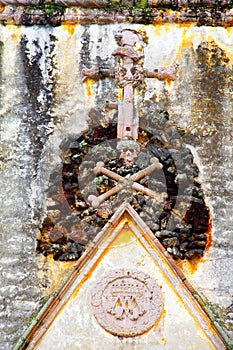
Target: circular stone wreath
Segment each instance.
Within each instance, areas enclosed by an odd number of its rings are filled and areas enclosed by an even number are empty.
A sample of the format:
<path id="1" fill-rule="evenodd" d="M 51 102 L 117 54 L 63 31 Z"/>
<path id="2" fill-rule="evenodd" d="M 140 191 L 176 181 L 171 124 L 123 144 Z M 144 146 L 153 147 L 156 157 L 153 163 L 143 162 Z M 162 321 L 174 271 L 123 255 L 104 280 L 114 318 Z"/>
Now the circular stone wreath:
<path id="1" fill-rule="evenodd" d="M 193 162 L 193 156 L 182 140 L 179 130 L 170 123 L 166 114 L 156 115 L 150 119 L 150 123 L 146 126 L 146 130 L 140 129 L 137 142 L 140 146 L 140 151 L 133 165 L 126 167 L 119 158 L 120 154 L 117 150 L 117 124 L 110 124 L 106 126 L 95 126 L 79 136 L 76 140 L 72 141 L 63 161 L 62 184 L 66 198 L 74 214 L 72 218 L 72 232 L 63 232 L 62 240 L 54 243 L 52 239 L 57 223 L 50 233 L 46 242 L 38 241 L 38 250 L 44 254 L 52 253 L 55 259 L 62 260 L 77 260 L 83 252 L 83 235 L 86 242 L 92 240 L 113 214 L 123 201 L 129 202 L 170 254 L 176 259 L 191 259 L 202 256 L 208 242 L 208 235 L 210 224 L 210 217 L 209 210 L 205 203 L 203 191 L 198 180 L 198 168 Z M 88 199 L 89 194 L 99 196 L 115 186 L 117 182 L 103 174 L 96 175 L 93 171 L 98 161 L 104 162 L 104 167 L 124 177 L 128 177 L 145 168 L 151 164 L 151 159 L 156 157 L 162 165 L 162 170 L 154 172 L 137 182 L 142 185 L 158 193 L 167 193 L 167 199 L 160 203 L 144 194 L 126 188 L 109 198 L 96 208 L 92 208 Z"/>
<path id="2" fill-rule="evenodd" d="M 105 128 L 100 126 L 95 127 L 87 133 L 80 136 L 70 147 L 70 155 L 64 159 L 63 174 L 63 188 L 70 206 L 85 223 L 82 228 L 87 230 L 88 239 L 93 239 L 99 229 L 104 226 L 119 205 L 125 200 L 129 202 L 151 229 L 170 254 L 175 258 L 188 259 L 202 255 L 205 248 L 210 217 L 208 208 L 205 204 L 203 192 L 200 184 L 197 180 L 198 168 L 193 162 L 192 154 L 182 141 L 181 137 L 175 128 L 170 126 L 166 118 L 162 116 L 154 131 L 153 126 L 146 131 L 140 129 L 138 141 L 140 145 L 140 152 L 133 166 L 129 167 L 124 166 L 119 158 L 119 152 L 117 152 L 116 125 L 109 125 Z M 92 208 L 87 199 L 90 194 L 100 195 L 116 185 L 115 181 L 102 174 L 96 176 L 93 171 L 97 161 L 103 161 L 106 168 L 124 177 L 129 176 L 148 166 L 152 157 L 157 157 L 163 168 L 160 172 L 156 171 L 138 182 L 157 192 L 167 192 L 167 200 L 159 206 L 155 200 L 141 193 L 124 190 L 109 198 L 97 208 Z"/>

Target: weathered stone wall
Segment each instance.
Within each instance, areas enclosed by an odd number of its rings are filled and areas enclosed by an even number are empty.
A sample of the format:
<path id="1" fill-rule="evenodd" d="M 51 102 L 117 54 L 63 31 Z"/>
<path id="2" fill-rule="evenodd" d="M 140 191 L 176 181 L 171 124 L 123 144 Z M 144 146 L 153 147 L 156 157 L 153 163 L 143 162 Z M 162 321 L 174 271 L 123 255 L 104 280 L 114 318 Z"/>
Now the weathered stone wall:
<path id="1" fill-rule="evenodd" d="M 56 26 L 62 24 L 94 24 L 135 23 L 148 24 L 177 23 L 181 24 L 194 23 L 200 26 L 231 26 L 233 21 L 232 4 L 232 0 L 154 0 L 64 0 L 43 0 L 39 2 L 32 0 L 1 0 L 0 22 L 5 24 L 28 25 L 49 25 Z"/>
<path id="2" fill-rule="evenodd" d="M 145 67 L 151 68 L 175 63 L 179 64 L 177 79 L 173 83 L 146 78 L 146 89 L 143 99 L 137 98 L 141 113 L 153 104 L 159 109 L 168 111 L 171 121 L 184 130 L 184 141 L 189 145 L 200 171 L 199 177 L 212 218 L 212 244 L 198 264 L 183 262 L 182 267 L 186 276 L 206 301 L 206 305 L 211 308 L 215 320 L 224 333 L 230 349 L 232 334 L 232 224 L 232 132 L 232 54 L 233 32 L 231 28 L 172 24 L 143 24 L 65 25 L 55 27 L 29 27 L 10 25 L 0 26 L 1 100 L 1 253 L 0 261 L 1 275 L 0 349 L 11 349 L 15 339 L 21 335 L 33 313 L 57 285 L 64 274 L 72 263 L 57 262 L 36 253 L 36 236 L 44 218 L 57 205 L 51 198 L 51 192 L 57 191 L 59 200 L 65 201 L 62 189 L 62 166 L 61 151 L 68 141 L 87 128 L 88 113 L 92 106 L 103 110 L 106 100 L 115 101 L 116 89 L 113 79 L 82 83 L 81 70 L 85 64 L 89 68 L 98 62 L 114 65 L 112 53 L 116 46 L 114 36 L 120 28 L 132 28 L 145 31 L 148 38 L 148 44 L 145 48 Z M 64 207 L 64 216 L 70 217 L 72 212 L 67 203 Z M 111 112 L 106 119 L 111 118 Z"/>

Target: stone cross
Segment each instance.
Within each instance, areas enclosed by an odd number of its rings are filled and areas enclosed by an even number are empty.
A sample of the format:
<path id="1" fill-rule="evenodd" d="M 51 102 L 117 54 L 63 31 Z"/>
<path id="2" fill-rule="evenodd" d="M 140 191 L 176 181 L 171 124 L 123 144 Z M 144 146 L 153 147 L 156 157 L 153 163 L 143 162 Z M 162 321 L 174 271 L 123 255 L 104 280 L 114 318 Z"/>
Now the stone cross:
<path id="1" fill-rule="evenodd" d="M 118 119 L 117 136 L 119 140 L 127 137 L 137 140 L 138 136 L 139 119 L 134 106 L 134 88 L 141 84 L 144 80 L 144 78 L 156 78 L 160 80 L 176 80 L 177 65 L 173 65 L 168 67 L 161 67 L 150 70 L 144 69 L 141 60 L 144 56 L 143 47 L 145 46 L 142 35 L 137 31 L 129 29 L 124 29 L 115 36 L 117 42 L 119 46 L 111 55 L 118 57 L 120 61 L 119 65 L 115 69 L 113 75 L 111 70 L 94 67 L 89 69 L 85 68 L 82 71 L 82 76 L 83 82 L 89 78 L 96 80 L 114 75 L 116 84 L 118 87 L 123 89 L 122 98 L 118 105 Z"/>
<path id="2" fill-rule="evenodd" d="M 121 152 L 119 157 L 127 168 L 132 166 L 140 150 L 140 146 L 136 141 L 138 138 L 139 119 L 134 104 L 134 89 L 142 83 L 145 77 L 150 78 L 156 78 L 162 80 L 173 80 L 176 78 L 177 66 L 175 65 L 168 67 L 149 70 L 143 68 L 143 64 L 141 60 L 144 56 L 143 48 L 144 44 L 142 35 L 137 31 L 128 29 L 124 29 L 115 37 L 119 47 L 111 54 L 119 59 L 119 64 L 115 69 L 113 75 L 111 69 L 106 69 L 93 67 L 89 69 L 85 68 L 82 71 L 82 76 L 83 82 L 89 78 L 96 80 L 106 77 L 110 77 L 114 76 L 116 85 L 123 90 L 121 99 L 118 105 L 118 115 L 117 136 L 118 140 L 117 150 Z M 166 193 L 159 194 L 137 183 L 137 181 L 148 175 L 156 169 L 161 169 L 162 165 L 159 163 L 158 159 L 154 159 L 152 164 L 145 169 L 136 173 L 128 178 L 125 178 L 105 168 L 103 162 L 97 163 L 94 171 L 96 175 L 103 174 L 113 179 L 119 183 L 116 186 L 99 196 L 89 195 L 88 200 L 95 209 L 102 203 L 110 197 L 125 188 L 131 188 L 155 199 L 159 203 L 163 202 L 167 195 Z"/>

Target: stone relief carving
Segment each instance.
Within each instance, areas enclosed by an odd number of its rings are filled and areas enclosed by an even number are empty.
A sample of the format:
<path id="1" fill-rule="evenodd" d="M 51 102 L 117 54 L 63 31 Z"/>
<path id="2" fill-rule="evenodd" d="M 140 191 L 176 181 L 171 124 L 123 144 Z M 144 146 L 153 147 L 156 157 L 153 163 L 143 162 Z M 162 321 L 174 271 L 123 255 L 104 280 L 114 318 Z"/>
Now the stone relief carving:
<path id="1" fill-rule="evenodd" d="M 120 66 L 115 68 L 115 82 L 118 87 L 123 88 L 126 86 L 130 84 L 131 85 L 134 87 L 138 86 L 144 79 L 144 71 L 143 67 L 139 65 L 135 65 L 135 66 L 128 68 L 127 68 Z"/>
<path id="2" fill-rule="evenodd" d="M 142 334 L 152 328 L 158 319 L 162 311 L 162 293 L 160 288 L 156 282 L 148 275 L 143 272 L 135 270 L 120 270 L 110 272 L 99 280 L 93 290 L 91 303 L 92 305 L 93 313 L 98 323 L 107 331 L 118 336 L 128 337 Z"/>
<path id="3" fill-rule="evenodd" d="M 165 192 L 159 193 L 155 192 L 144 186 L 140 185 L 137 181 L 145 177 L 157 169 L 157 170 L 162 169 L 162 165 L 159 162 L 157 158 L 153 157 L 151 160 L 151 164 L 146 168 L 135 173 L 129 177 L 123 177 L 115 173 L 110 170 L 105 168 L 103 162 L 98 162 L 94 170 L 95 174 L 98 175 L 103 174 L 114 180 L 120 183 L 108 191 L 97 197 L 93 195 L 88 196 L 88 201 L 91 203 L 92 207 L 96 208 L 102 203 L 114 194 L 120 192 L 121 190 L 131 189 L 138 191 L 152 198 L 156 199 L 157 203 L 161 203 L 167 198 L 167 194 Z M 121 140 L 122 143 L 120 147 L 121 153 L 121 157 L 126 167 L 132 166 L 136 157 L 137 159 L 137 154 L 135 154 L 135 150 L 139 152 L 140 149 L 136 149 L 132 151 L 127 142 L 126 144 L 126 148 L 123 147 L 125 140 Z M 132 140 L 130 141 L 134 143 L 134 148 L 136 142 Z"/>
<path id="4" fill-rule="evenodd" d="M 143 67 L 144 48 L 146 43 L 146 40 L 140 32 L 130 29 L 124 29 L 115 35 L 115 37 L 118 47 L 111 53 L 116 59 L 117 64 L 115 68 L 111 67 L 99 67 L 83 68 L 81 73 L 83 82 L 84 82 L 88 79 L 99 80 L 107 77 L 111 78 L 115 77 L 115 83 L 117 87 L 123 89 L 122 96 L 121 106 L 118 110 L 118 123 L 117 136 L 120 140 L 125 137 L 130 137 L 137 141 L 138 137 L 139 118 L 134 107 L 134 89 L 142 84 L 146 78 L 155 78 L 161 80 L 166 80 L 171 81 L 176 79 L 178 65 L 174 64 L 167 67 L 159 67 L 151 69 L 147 69 Z"/>
<path id="5" fill-rule="evenodd" d="M 170 81 L 176 79 L 177 65 L 144 69 L 143 50 L 147 43 L 145 34 L 131 29 L 124 29 L 115 36 L 118 47 L 111 53 L 115 58 L 115 63 L 112 67 L 107 64 L 82 69 L 82 77 L 84 82 L 88 79 L 114 78 L 119 93 L 117 102 L 107 101 L 104 111 L 93 108 L 89 111 L 89 129 L 76 139 L 70 140 L 70 150 L 66 148 L 66 139 L 62 147 L 63 156 L 63 188 L 66 198 L 74 213 L 63 215 L 66 205 L 61 201 L 61 211 L 54 210 L 51 218 L 46 218 L 40 231 L 37 250 L 46 255 L 53 253 L 54 260 L 77 260 L 83 252 L 87 241 L 93 239 L 99 230 L 103 227 L 119 205 L 124 201 L 129 202 L 172 256 L 176 259 L 187 259 L 200 258 L 209 243 L 211 223 L 209 210 L 205 203 L 203 192 L 197 179 L 198 170 L 193 161 L 193 157 L 182 141 L 183 130 L 170 122 L 168 112 L 161 111 L 148 101 L 143 108 L 144 112 L 140 116 L 140 130 L 139 126 L 139 112 L 134 97 L 142 90 L 142 82 L 146 88 L 145 78 L 153 78 Z M 56 203 L 62 198 L 58 186 L 52 200 Z M 51 187 L 51 194 L 55 190 Z"/>
<path id="6" fill-rule="evenodd" d="M 134 166 L 133 165 L 140 151 L 140 147 L 139 143 L 135 142 L 136 141 L 129 139 L 130 140 L 124 139 L 120 141 L 119 141 L 117 145 L 117 149 L 120 153 L 119 158 L 126 167 Z"/>

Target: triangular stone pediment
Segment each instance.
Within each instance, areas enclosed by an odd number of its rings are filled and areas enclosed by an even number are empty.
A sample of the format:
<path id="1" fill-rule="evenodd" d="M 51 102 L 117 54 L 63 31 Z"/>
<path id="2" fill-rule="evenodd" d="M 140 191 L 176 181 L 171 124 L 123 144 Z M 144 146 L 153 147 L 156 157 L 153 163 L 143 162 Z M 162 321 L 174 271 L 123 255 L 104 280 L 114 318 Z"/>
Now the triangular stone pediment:
<path id="1" fill-rule="evenodd" d="M 134 349 L 138 350 L 169 349 L 199 349 L 203 350 L 216 349 L 225 349 L 223 342 L 212 325 L 209 319 L 192 294 L 192 290 L 183 275 L 147 226 L 129 204 L 123 204 L 108 223 L 78 262 L 69 278 L 65 281 L 59 291 L 50 300 L 38 316 L 36 325 L 27 332 L 27 349 L 50 350 L 87 350 Z"/>

